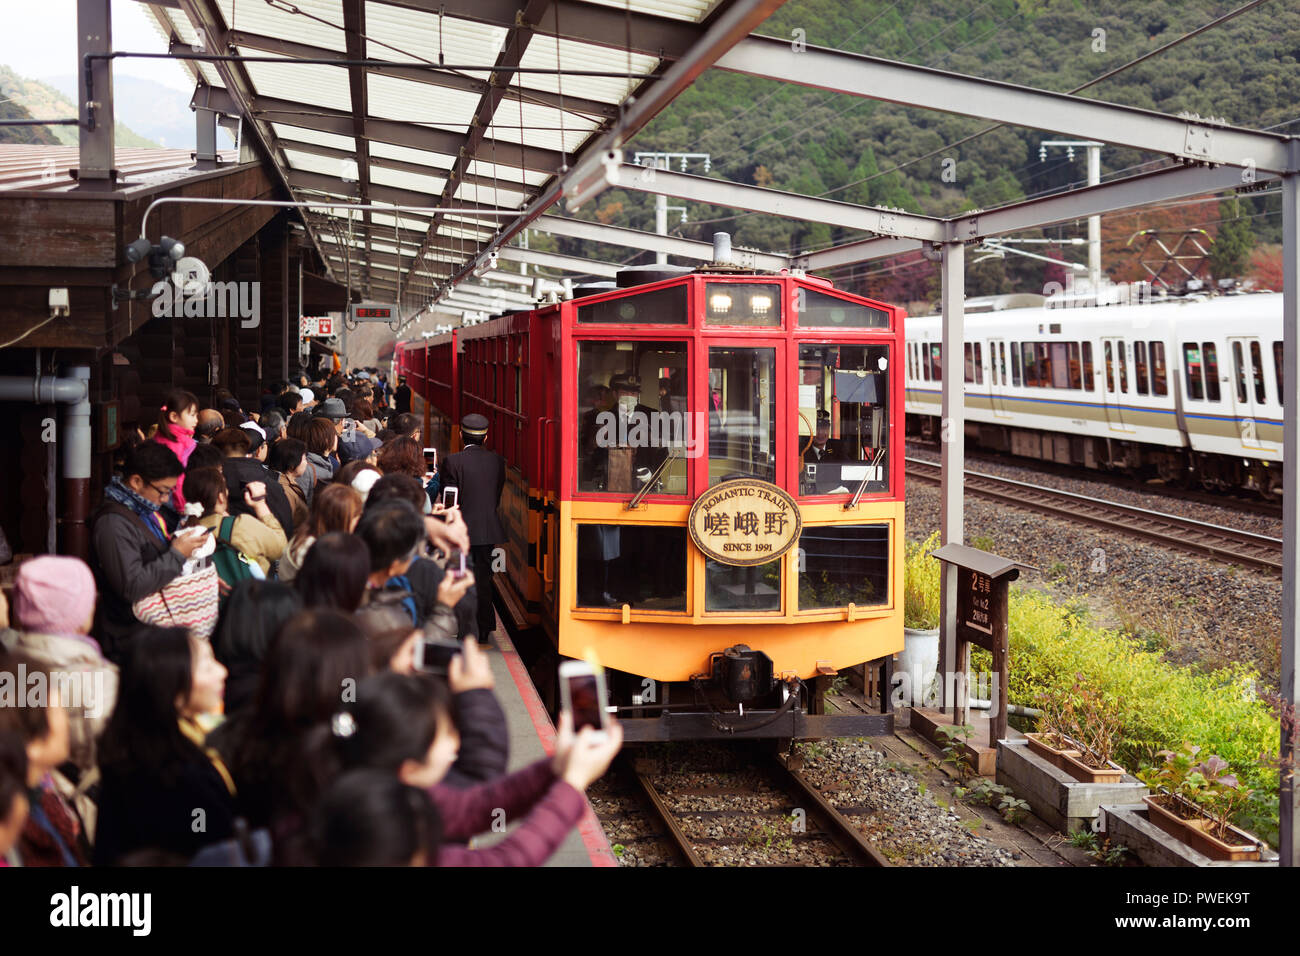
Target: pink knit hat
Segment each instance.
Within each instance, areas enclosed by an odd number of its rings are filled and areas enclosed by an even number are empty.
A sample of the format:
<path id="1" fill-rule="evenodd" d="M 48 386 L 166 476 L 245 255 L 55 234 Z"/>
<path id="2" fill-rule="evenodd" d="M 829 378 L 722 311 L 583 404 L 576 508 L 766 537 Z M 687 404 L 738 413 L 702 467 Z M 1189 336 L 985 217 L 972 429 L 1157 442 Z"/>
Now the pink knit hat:
<path id="1" fill-rule="evenodd" d="M 22 627 L 26 632 L 59 635 L 79 635 L 90 619 L 96 600 L 96 590 L 93 575 L 86 563 L 75 557 L 46 555 L 29 560 L 19 567 L 15 582 L 15 612 Z"/>

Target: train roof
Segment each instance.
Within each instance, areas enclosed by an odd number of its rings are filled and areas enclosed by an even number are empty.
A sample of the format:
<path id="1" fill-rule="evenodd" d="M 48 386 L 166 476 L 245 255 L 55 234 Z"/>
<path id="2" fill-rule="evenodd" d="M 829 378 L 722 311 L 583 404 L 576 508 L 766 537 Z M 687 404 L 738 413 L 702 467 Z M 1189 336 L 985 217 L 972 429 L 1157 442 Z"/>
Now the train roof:
<path id="1" fill-rule="evenodd" d="M 1233 323 L 1275 323 L 1277 336 L 1281 335 L 1282 293 L 1253 293 L 1240 295 L 1177 298 L 1139 304 L 1061 308 L 1017 308 L 967 315 L 963 321 L 966 331 L 986 334 L 1006 329 L 1009 334 L 1078 335 L 1080 328 L 1099 330 L 1104 334 L 1128 334 L 1135 330 L 1168 330 L 1175 322 L 1181 330 L 1222 332 L 1228 319 Z M 941 325 L 941 314 L 912 316 L 907 321 L 908 338 L 937 338 Z"/>

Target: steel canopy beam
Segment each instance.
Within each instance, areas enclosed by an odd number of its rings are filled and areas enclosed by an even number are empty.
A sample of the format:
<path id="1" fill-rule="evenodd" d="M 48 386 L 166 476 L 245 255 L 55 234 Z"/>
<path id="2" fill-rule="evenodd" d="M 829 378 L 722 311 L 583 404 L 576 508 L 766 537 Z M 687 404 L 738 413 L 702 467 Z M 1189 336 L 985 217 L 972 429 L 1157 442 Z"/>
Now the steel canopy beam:
<path id="1" fill-rule="evenodd" d="M 713 247 L 711 243 L 651 233 L 582 220 L 546 215 L 538 218 L 528 227 L 554 235 L 670 254 L 685 258 L 709 262 L 713 261 Z M 741 266 L 777 271 L 790 265 L 788 257 L 733 247 L 733 261 Z"/>
<path id="2" fill-rule="evenodd" d="M 810 271 L 823 270 L 880 258 L 887 258 L 915 250 L 923 246 L 919 240 L 887 237 L 876 237 L 829 248 L 802 256 L 792 258 L 792 266 Z"/>
<path id="3" fill-rule="evenodd" d="M 497 249 L 500 260 L 520 262 L 583 275 L 593 275 L 614 277 L 621 267 L 615 264 L 560 254 L 508 246 Z"/>
<path id="4" fill-rule="evenodd" d="M 712 205 L 743 209 L 807 221 L 829 223 L 846 228 L 862 230 L 888 236 L 935 242 L 945 241 L 948 236 L 946 221 L 938 218 L 812 197 L 760 187 L 631 164 L 622 164 L 617 188 L 665 195 Z"/>
<path id="5" fill-rule="evenodd" d="M 1281 172 L 1291 168 L 1286 136 L 1173 116 L 1153 111 L 862 55 L 809 46 L 797 52 L 788 40 L 749 36 L 716 62 L 719 69 L 914 107 L 983 118 L 1014 126 L 1052 131 L 1196 161 Z"/>

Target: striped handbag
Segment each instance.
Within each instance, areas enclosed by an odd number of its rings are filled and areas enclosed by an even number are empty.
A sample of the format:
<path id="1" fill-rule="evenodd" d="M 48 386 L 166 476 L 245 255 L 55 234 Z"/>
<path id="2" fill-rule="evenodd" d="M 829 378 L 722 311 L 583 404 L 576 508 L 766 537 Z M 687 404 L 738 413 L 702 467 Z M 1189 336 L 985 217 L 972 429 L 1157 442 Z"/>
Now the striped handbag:
<path id="1" fill-rule="evenodd" d="M 178 626 L 188 628 L 194 636 L 204 640 L 210 639 L 217 623 L 220 608 L 218 571 L 214 565 L 210 564 L 190 574 L 179 576 L 158 591 L 133 603 L 133 613 L 143 623 L 156 626 Z"/>

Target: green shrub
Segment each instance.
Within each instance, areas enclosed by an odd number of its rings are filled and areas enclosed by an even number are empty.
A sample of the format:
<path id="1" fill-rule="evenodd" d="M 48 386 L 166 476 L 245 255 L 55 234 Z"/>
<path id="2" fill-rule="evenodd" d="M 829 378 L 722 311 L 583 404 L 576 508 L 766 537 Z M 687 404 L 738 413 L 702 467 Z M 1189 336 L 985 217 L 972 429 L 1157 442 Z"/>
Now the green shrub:
<path id="1" fill-rule="evenodd" d="M 904 576 L 904 626 L 913 629 L 932 629 L 939 627 L 940 613 L 940 562 L 930 556 L 939 545 L 940 535 L 937 531 L 923 542 L 906 544 Z"/>

